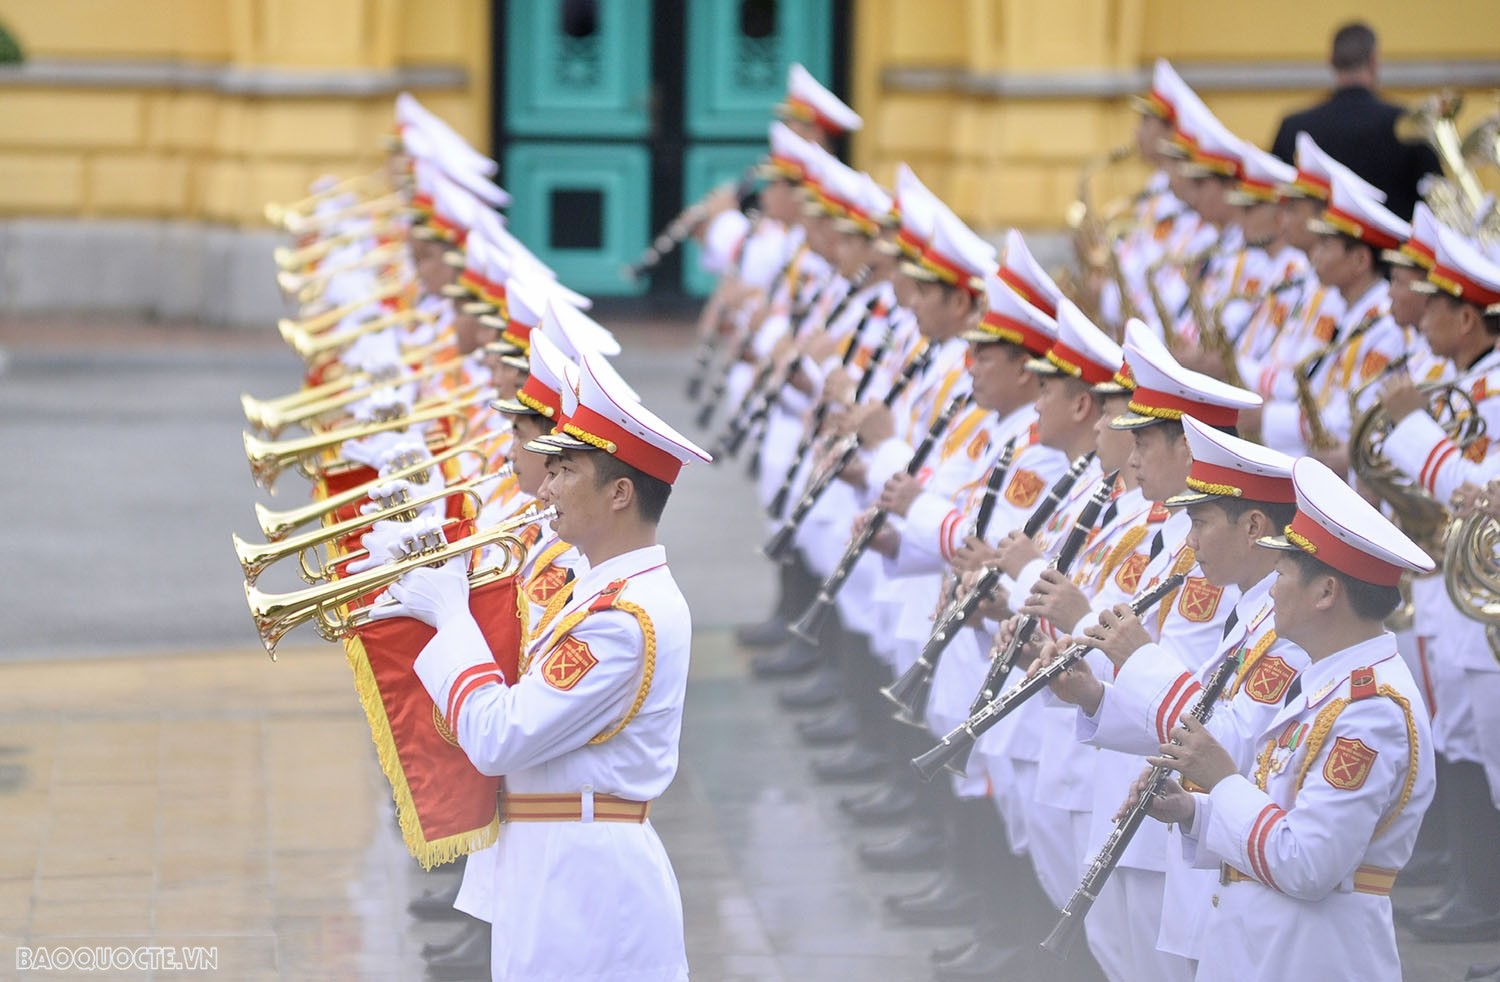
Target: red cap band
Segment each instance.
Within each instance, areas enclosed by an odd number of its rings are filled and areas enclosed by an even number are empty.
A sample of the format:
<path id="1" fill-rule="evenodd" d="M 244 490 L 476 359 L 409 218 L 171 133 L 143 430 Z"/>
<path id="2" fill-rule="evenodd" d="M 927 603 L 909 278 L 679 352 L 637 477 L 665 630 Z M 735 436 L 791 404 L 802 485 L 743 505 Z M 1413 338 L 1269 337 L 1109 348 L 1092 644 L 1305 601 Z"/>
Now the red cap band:
<path id="1" fill-rule="evenodd" d="M 1371 554 L 1346 543 L 1303 512 L 1298 511 L 1288 529 L 1290 538 L 1301 548 L 1328 566 L 1359 580 L 1381 586 L 1393 587 L 1398 584 L 1403 571 Z M 1303 542 L 1296 542 L 1299 537 Z"/>

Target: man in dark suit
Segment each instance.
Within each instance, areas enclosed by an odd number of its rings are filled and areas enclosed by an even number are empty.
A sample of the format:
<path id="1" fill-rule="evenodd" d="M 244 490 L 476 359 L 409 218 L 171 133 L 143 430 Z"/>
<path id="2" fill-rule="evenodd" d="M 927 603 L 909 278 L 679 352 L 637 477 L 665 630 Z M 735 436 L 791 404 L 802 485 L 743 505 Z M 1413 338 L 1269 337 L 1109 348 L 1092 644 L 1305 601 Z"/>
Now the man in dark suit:
<path id="1" fill-rule="evenodd" d="M 1386 207 L 1408 221 L 1419 197 L 1416 185 L 1423 174 L 1440 170 L 1436 155 L 1428 145 L 1403 143 L 1395 136 L 1394 125 L 1403 108 L 1379 99 L 1375 92 L 1378 70 L 1377 37 L 1367 24 L 1356 22 L 1341 27 L 1334 35 L 1330 60 L 1335 74 L 1335 90 L 1324 103 L 1285 117 L 1273 143 L 1272 152 L 1286 162 L 1293 163 L 1295 134 L 1304 130 L 1324 150 L 1387 194 Z"/>

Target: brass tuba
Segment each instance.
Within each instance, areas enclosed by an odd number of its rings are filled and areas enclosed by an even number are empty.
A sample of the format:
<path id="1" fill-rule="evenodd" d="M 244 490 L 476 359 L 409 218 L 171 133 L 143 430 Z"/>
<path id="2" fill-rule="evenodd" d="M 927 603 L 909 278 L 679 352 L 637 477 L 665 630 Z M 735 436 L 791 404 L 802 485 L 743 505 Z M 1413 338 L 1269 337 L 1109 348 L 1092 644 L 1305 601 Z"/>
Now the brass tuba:
<path id="1" fill-rule="evenodd" d="M 1493 654 L 1500 660 L 1500 519 L 1477 508 L 1473 513 L 1455 523 L 1447 539 L 1443 570 L 1444 583 L 1450 599 L 1463 614 L 1486 625 L 1486 635 Z"/>
<path id="2" fill-rule="evenodd" d="M 1451 517 L 1445 504 L 1434 500 L 1420 484 L 1402 473 L 1384 457 L 1383 444 L 1394 425 L 1383 405 L 1377 400 L 1355 416 L 1349 441 L 1350 463 L 1361 481 L 1392 508 L 1398 525 L 1418 545 L 1432 557 L 1444 553 L 1444 540 L 1449 534 Z M 1428 410 L 1461 451 L 1485 434 L 1486 425 L 1470 393 L 1456 383 L 1424 383 L 1417 388 L 1428 396 Z M 1370 386 L 1379 381 L 1377 377 L 1359 388 L 1350 398 L 1354 402 Z"/>

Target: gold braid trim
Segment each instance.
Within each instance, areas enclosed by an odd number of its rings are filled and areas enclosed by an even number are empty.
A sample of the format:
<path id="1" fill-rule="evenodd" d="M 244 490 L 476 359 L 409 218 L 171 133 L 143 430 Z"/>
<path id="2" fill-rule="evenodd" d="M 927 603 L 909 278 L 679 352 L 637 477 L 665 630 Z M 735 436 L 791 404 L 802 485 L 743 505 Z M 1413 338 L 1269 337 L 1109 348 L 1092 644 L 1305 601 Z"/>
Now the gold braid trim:
<path id="1" fill-rule="evenodd" d="M 1284 534 L 1287 540 L 1309 554 L 1316 555 L 1318 548 L 1316 544 L 1300 533 L 1294 531 L 1289 524 L 1284 530 Z"/>
<path id="2" fill-rule="evenodd" d="M 561 429 L 566 434 L 582 442 L 611 454 L 616 453 L 617 447 L 615 443 L 590 433 L 571 423 L 564 423 Z"/>
<path id="3" fill-rule="evenodd" d="M 1096 589 L 1101 588 L 1121 562 L 1131 554 L 1148 533 L 1148 525 L 1142 524 L 1128 529 L 1107 557 L 1100 574 L 1096 581 Z"/>
<path id="4" fill-rule="evenodd" d="M 1231 687 L 1224 697 L 1226 701 L 1233 698 L 1240 691 L 1253 668 L 1274 643 L 1277 637 L 1275 630 L 1270 630 L 1258 641 L 1244 657 Z"/>
<path id="5" fill-rule="evenodd" d="M 518 661 L 517 678 L 525 669 L 519 664 L 520 659 L 524 659 L 532 638 L 529 627 L 530 606 L 524 586 L 516 591 L 517 609 L 520 628 L 520 655 Z"/>
<path id="6" fill-rule="evenodd" d="M 631 706 L 616 724 L 589 740 L 590 745 L 602 744 L 617 735 L 637 716 L 650 692 L 654 679 L 657 645 L 654 626 L 647 612 L 637 604 L 618 600 L 611 609 L 623 611 L 635 617 L 643 634 L 643 658 L 642 677 Z"/>
<path id="7" fill-rule="evenodd" d="M 1187 487 L 1200 493 L 1237 497 L 1241 497 L 1243 493 L 1242 489 L 1226 484 L 1209 482 L 1189 476 L 1186 480 Z"/>
<path id="8" fill-rule="evenodd" d="M 403 840 L 411 855 L 427 870 L 483 849 L 497 841 L 499 827 L 499 809 L 486 825 L 449 836 L 431 840 L 425 837 L 410 788 L 396 747 L 385 707 L 361 638 L 355 633 L 344 640 L 346 660 L 353 672 L 356 690 L 367 719 L 381 768 L 391 787 Z"/>
<path id="9" fill-rule="evenodd" d="M 1400 798 L 1394 807 L 1375 828 L 1372 839 L 1381 836 L 1399 816 L 1409 802 L 1417 776 L 1418 766 L 1418 735 L 1409 700 L 1389 684 L 1381 684 L 1377 693 L 1394 701 L 1403 710 L 1408 736 L 1408 766 Z M 1337 718 L 1350 703 L 1349 699 L 1336 699 L 1320 712 L 1309 735 L 1307 755 L 1298 771 L 1293 791 L 1294 798 L 1299 794 L 1309 770 L 1321 751 Z"/>
<path id="10" fill-rule="evenodd" d="M 1269 772 L 1273 753 L 1277 745 L 1278 739 L 1273 736 L 1266 744 L 1257 759 L 1257 765 L 1254 776 L 1254 781 L 1257 788 L 1263 792 L 1267 791 Z"/>
<path id="11" fill-rule="evenodd" d="M 1186 574 L 1196 563 L 1195 551 L 1190 546 L 1183 546 L 1168 573 L 1168 578 L 1180 574 Z M 1180 585 L 1160 602 L 1158 609 L 1158 628 L 1159 634 L 1164 626 L 1166 619 L 1174 605 L 1181 590 Z"/>
<path id="12" fill-rule="evenodd" d="M 638 715 L 652 687 L 656 662 L 657 642 L 654 626 L 647 612 L 639 605 L 618 599 L 608 610 L 620 611 L 631 615 L 637 620 L 643 636 L 643 664 L 641 681 L 631 705 L 618 721 L 589 740 L 589 745 L 602 744 L 617 735 Z M 588 605 L 569 615 L 558 625 L 557 638 L 567 637 L 589 614 L 594 612 Z"/>
<path id="13" fill-rule="evenodd" d="M 534 637 L 540 637 L 547 631 L 548 627 L 571 598 L 576 579 L 557 592 L 547 604 L 541 617 L 538 622 Z M 524 675 L 531 661 L 529 649 L 522 651 L 518 667 L 518 675 Z"/>

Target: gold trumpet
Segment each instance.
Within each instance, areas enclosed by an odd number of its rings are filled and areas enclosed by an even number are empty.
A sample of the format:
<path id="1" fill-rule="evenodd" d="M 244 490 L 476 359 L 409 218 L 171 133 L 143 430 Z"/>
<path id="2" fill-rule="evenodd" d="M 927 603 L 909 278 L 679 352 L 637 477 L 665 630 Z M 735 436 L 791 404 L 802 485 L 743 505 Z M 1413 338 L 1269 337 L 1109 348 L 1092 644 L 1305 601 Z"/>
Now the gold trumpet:
<path id="1" fill-rule="evenodd" d="M 345 442 L 441 419 L 457 419 L 461 431 L 455 442 L 467 434 L 467 424 L 464 405 L 451 402 L 444 402 L 397 418 L 363 423 L 304 437 L 278 441 L 266 441 L 247 433 L 243 434 L 243 442 L 254 481 L 269 491 L 282 471 L 293 466 L 310 479 L 317 480 L 329 471 L 328 466 L 320 461 L 324 454 Z"/>
<path id="2" fill-rule="evenodd" d="M 333 277 L 369 267 L 393 263 L 402 257 L 406 249 L 404 242 L 390 242 L 371 249 L 352 261 L 326 267 L 319 267 L 313 271 L 300 273 L 285 269 L 279 270 L 276 277 L 278 285 L 286 295 L 295 297 L 300 303 L 308 303 L 317 299 Z"/>
<path id="3" fill-rule="evenodd" d="M 362 218 L 395 215 L 407 207 L 406 196 L 399 192 L 391 192 L 383 196 L 367 199 L 327 213 L 308 213 L 284 211 L 279 214 L 280 220 L 272 223 L 295 235 L 312 233 L 339 223 Z M 271 218 L 269 212 L 266 217 Z"/>
<path id="4" fill-rule="evenodd" d="M 285 321 L 280 322 L 278 326 L 284 340 L 306 361 L 311 361 L 321 356 L 342 350 L 361 337 L 394 327 L 422 323 L 430 323 L 436 318 L 433 313 L 412 309 L 407 309 L 384 314 L 362 322 L 352 327 L 336 331 L 309 332 L 296 330 Z"/>
<path id="5" fill-rule="evenodd" d="M 287 395 L 261 400 L 247 394 L 241 394 L 241 404 L 247 421 L 257 429 L 272 435 L 288 423 L 275 424 L 283 419 L 295 421 L 299 409 L 334 397 L 352 390 L 405 381 L 398 372 L 373 374 L 363 371 L 351 371 L 318 385 L 302 389 Z M 434 355 L 452 346 L 446 341 L 437 341 L 414 350 L 404 357 L 408 364 L 425 362 Z M 457 363 L 454 357 L 429 364 L 451 368 Z"/>
<path id="6" fill-rule="evenodd" d="M 288 216 L 305 216 L 327 199 L 344 194 L 367 194 L 382 195 L 389 191 L 383 169 L 373 172 L 342 179 L 331 185 L 288 204 L 268 203 L 264 209 L 264 216 L 270 224 L 280 226 Z"/>
<path id="7" fill-rule="evenodd" d="M 430 468 L 468 454 L 478 456 L 482 468 L 488 461 L 486 446 L 499 438 L 499 433 L 485 432 L 465 442 L 457 443 L 431 456 L 405 465 L 362 484 L 302 506 L 281 510 L 270 509 L 258 502 L 254 505 L 258 525 L 268 540 L 275 542 L 286 538 L 292 531 L 369 497 L 372 490 L 384 483 L 397 480 L 408 480 L 424 484 Z"/>
<path id="8" fill-rule="evenodd" d="M 266 593 L 247 583 L 245 589 L 247 603 L 263 645 L 274 661 L 277 644 L 290 630 L 310 620 L 324 640 L 334 641 L 368 619 L 367 609 L 351 613 L 340 609 L 369 593 L 386 588 L 411 570 L 423 565 L 437 565 L 485 546 L 496 545 L 503 551 L 502 563 L 468 573 L 472 588 L 515 574 L 524 560 L 525 547 L 515 534 L 522 527 L 554 517 L 555 511 L 548 509 L 507 521 L 454 542 L 436 545 L 397 561 L 316 586 L 280 594 Z"/>
<path id="9" fill-rule="evenodd" d="M 286 428 L 292 426 L 309 426 L 319 418 L 343 409 L 383 386 L 395 386 L 417 383 L 455 368 L 459 362 L 456 358 L 443 361 L 430 363 L 404 375 L 399 374 L 377 379 L 366 377 L 363 385 L 341 385 L 329 396 L 316 400 L 306 400 L 281 408 L 242 395 L 242 404 L 247 420 L 258 430 L 272 438 Z"/>
<path id="10" fill-rule="evenodd" d="M 304 270 L 321 260 L 334 250 L 348 244 L 362 241 L 397 230 L 391 223 L 381 222 L 367 228 L 353 229 L 319 239 L 301 247 L 278 246 L 273 249 L 273 258 L 279 269 L 289 271 Z"/>
<path id="11" fill-rule="evenodd" d="M 1445 587 L 1451 600 L 1463 614 L 1486 625 L 1486 636 L 1494 656 L 1500 660 L 1500 563 L 1496 563 L 1500 548 L 1500 519 L 1477 508 L 1473 513 L 1455 523 L 1448 534 L 1444 556 L 1443 574 Z"/>
<path id="12" fill-rule="evenodd" d="M 319 546 L 355 533 L 382 520 L 410 521 L 416 517 L 417 509 L 452 496 L 461 495 L 470 498 L 477 509 L 483 504 L 476 486 L 480 481 L 502 476 L 497 475 L 483 475 L 412 498 L 408 491 L 395 496 L 384 507 L 367 514 L 361 514 L 291 538 L 263 543 L 249 542 L 232 533 L 233 546 L 247 582 L 253 584 L 267 567 L 290 556 L 298 556 L 301 576 L 310 583 L 329 578 L 329 564 L 310 565 L 307 554 Z"/>
<path id="13" fill-rule="evenodd" d="M 399 296 L 409 284 L 392 282 L 380 286 L 368 296 L 351 301 L 338 307 L 331 308 L 309 316 L 295 319 L 283 318 L 278 321 L 278 329 L 284 338 L 290 332 L 311 334 L 330 330 L 346 317 L 357 312 L 370 305 Z"/>

